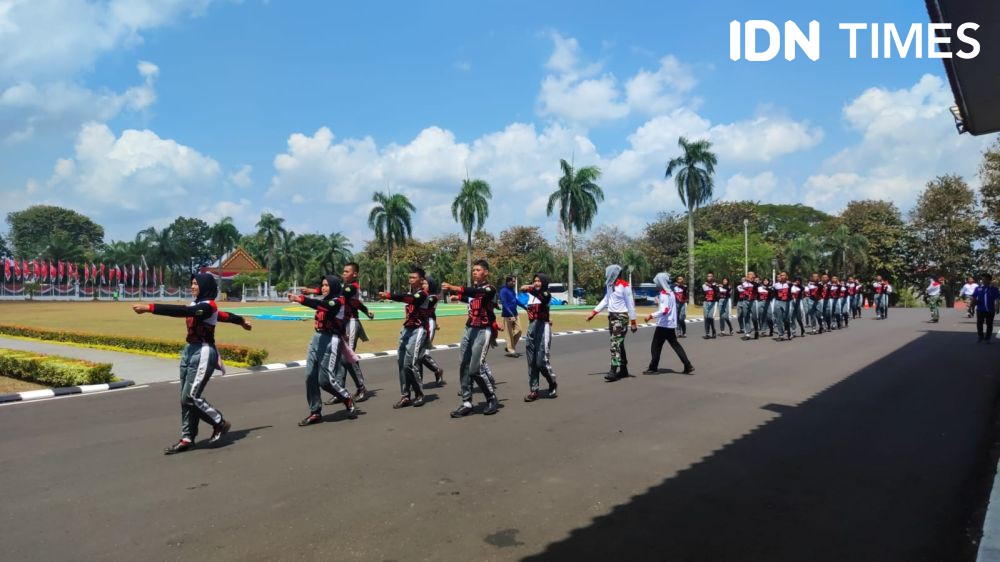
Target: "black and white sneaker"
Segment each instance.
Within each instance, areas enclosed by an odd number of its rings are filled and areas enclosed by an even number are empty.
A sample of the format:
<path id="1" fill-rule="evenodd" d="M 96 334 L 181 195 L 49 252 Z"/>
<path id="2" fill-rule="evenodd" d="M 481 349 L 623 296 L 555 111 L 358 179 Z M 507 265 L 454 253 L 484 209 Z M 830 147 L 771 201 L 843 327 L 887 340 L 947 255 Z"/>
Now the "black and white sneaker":
<path id="1" fill-rule="evenodd" d="M 217 426 L 208 441 L 211 444 L 217 443 L 222 437 L 224 435 L 230 430 L 231 426 L 230 422 L 223 420 L 222 423 Z"/>
<path id="2" fill-rule="evenodd" d="M 466 403 L 464 403 L 455 410 L 450 413 L 450 418 L 458 418 L 466 416 L 472 413 L 473 409 L 471 406 Z"/>
<path id="3" fill-rule="evenodd" d="M 324 422 L 321 414 L 315 413 L 310 415 L 298 423 L 298 427 L 303 427 L 320 423 Z"/>
<path id="4" fill-rule="evenodd" d="M 497 397 L 493 397 L 488 400 L 487 405 L 482 414 L 489 416 L 498 413 L 498 402 L 496 398 Z"/>
<path id="5" fill-rule="evenodd" d="M 549 385 L 548 394 L 548 398 L 553 399 L 558 397 L 557 391 L 558 385 L 557 381 L 553 380 Z"/>

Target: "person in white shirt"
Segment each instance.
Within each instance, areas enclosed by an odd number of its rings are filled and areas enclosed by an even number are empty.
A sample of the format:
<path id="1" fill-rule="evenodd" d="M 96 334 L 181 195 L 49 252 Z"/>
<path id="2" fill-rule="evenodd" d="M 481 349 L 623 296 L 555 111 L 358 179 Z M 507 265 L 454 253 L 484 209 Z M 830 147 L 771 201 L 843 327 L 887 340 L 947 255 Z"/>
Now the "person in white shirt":
<path id="1" fill-rule="evenodd" d="M 930 282 L 926 290 L 927 300 L 930 309 L 931 317 L 930 322 L 935 323 L 939 322 L 940 314 L 940 306 L 942 285 L 944 281 L 944 277 L 940 277 L 937 279 L 930 278 Z"/>
<path id="2" fill-rule="evenodd" d="M 972 298 L 979 285 L 972 276 L 968 276 L 966 284 L 962 288 L 960 292 L 960 297 L 967 303 L 967 314 L 968 318 L 972 318 L 974 314 L 975 308 L 974 303 Z"/>
<path id="3" fill-rule="evenodd" d="M 606 268 L 606 294 L 588 317 L 586 321 L 590 321 L 599 313 L 607 307 L 609 319 L 611 367 L 604 379 L 610 383 L 629 376 L 628 367 L 628 361 L 625 346 L 625 339 L 629 326 L 633 333 L 638 330 L 632 290 L 628 282 L 621 278 L 622 268 L 618 265 L 611 265 Z"/>
<path id="4" fill-rule="evenodd" d="M 646 321 L 657 319 L 657 326 L 654 333 L 651 348 L 651 358 L 649 366 L 643 374 L 648 375 L 657 374 L 661 352 L 664 342 L 669 342 L 672 348 L 682 362 L 684 375 L 694 373 L 694 369 L 676 335 L 677 321 L 677 313 L 676 298 L 670 282 L 670 274 L 661 272 L 654 277 L 654 283 L 660 291 L 656 298 L 657 306 L 656 311 L 647 316 Z"/>

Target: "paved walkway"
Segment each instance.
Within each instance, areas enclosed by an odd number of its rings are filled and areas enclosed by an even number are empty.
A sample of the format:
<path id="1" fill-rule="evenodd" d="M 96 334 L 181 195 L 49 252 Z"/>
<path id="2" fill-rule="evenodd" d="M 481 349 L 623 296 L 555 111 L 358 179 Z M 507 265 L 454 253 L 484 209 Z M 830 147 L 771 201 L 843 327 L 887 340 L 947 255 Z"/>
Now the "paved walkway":
<path id="1" fill-rule="evenodd" d="M 178 380 L 178 360 L 128 353 L 87 348 L 61 344 L 0 337 L 0 348 L 21 350 L 61 356 L 97 362 L 113 364 L 113 374 L 120 379 L 131 380 L 138 384 Z"/>

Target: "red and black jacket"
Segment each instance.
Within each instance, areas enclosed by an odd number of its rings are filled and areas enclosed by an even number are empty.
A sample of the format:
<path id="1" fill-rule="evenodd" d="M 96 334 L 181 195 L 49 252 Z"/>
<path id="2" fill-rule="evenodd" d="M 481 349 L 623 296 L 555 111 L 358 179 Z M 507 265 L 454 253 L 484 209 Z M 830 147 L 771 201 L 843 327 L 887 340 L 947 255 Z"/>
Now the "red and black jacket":
<path id="1" fill-rule="evenodd" d="M 714 282 L 707 282 L 703 284 L 702 289 L 704 293 L 705 297 L 705 302 L 716 302 L 718 298 L 719 285 Z"/>
<path id="2" fill-rule="evenodd" d="M 550 306 L 552 295 L 547 290 L 539 289 L 533 287 L 528 292 L 537 302 L 530 300 L 527 306 L 527 312 L 529 321 L 533 321 L 538 320 L 544 322 L 550 322 Z"/>
<path id="3" fill-rule="evenodd" d="M 349 319 L 357 319 L 359 316 L 358 311 L 368 314 L 369 310 L 361 299 L 359 285 L 356 281 L 344 285 L 341 290 L 344 298 L 345 316 Z"/>
<path id="4" fill-rule="evenodd" d="M 718 293 L 718 302 L 725 302 L 730 300 L 731 292 L 730 287 L 719 284 L 717 287 Z"/>
<path id="5" fill-rule="evenodd" d="M 215 344 L 215 330 L 216 322 L 222 322 L 243 325 L 245 321 L 242 316 L 218 310 L 215 300 L 206 300 L 188 305 L 150 304 L 148 309 L 152 314 L 173 317 L 181 317 L 186 319 L 187 331 L 186 342 L 192 344 Z"/>
<path id="6" fill-rule="evenodd" d="M 787 282 L 783 283 L 779 281 L 772 286 L 772 290 L 776 299 L 782 302 L 788 302 L 792 299 L 791 290 L 791 283 Z"/>
<path id="7" fill-rule="evenodd" d="M 325 299 L 302 295 L 298 295 L 296 301 L 303 305 L 316 310 L 314 317 L 314 327 L 316 332 L 343 336 L 344 332 L 344 320 L 346 317 L 344 306 L 344 297 L 329 298 Z"/>
<path id="8" fill-rule="evenodd" d="M 491 320 L 492 310 L 494 306 L 496 298 L 496 291 L 494 287 L 487 282 L 477 286 L 468 287 L 464 287 L 459 290 L 457 294 L 462 301 L 469 304 L 468 317 L 466 324 L 467 327 L 481 328 L 492 328 L 493 321 Z"/>
<path id="9" fill-rule="evenodd" d="M 422 290 L 418 290 L 411 293 L 397 293 L 389 295 L 390 300 L 406 303 L 405 311 L 404 328 L 427 328 L 427 317 L 424 305 L 429 296 Z"/>
<path id="10" fill-rule="evenodd" d="M 676 300 L 678 305 L 686 304 L 688 301 L 688 289 L 686 285 L 680 284 L 675 284 L 673 288 L 675 295 Z"/>

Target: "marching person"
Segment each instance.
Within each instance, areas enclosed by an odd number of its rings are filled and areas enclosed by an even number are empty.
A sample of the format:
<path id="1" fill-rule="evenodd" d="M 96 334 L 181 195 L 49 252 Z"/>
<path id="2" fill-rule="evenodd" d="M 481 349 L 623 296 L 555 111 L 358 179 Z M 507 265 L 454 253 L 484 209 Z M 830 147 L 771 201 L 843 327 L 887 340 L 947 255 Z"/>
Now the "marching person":
<path id="1" fill-rule="evenodd" d="M 823 333 L 822 321 L 823 293 L 823 288 L 818 274 L 814 273 L 810 277 L 810 281 L 806 288 L 806 294 L 809 299 L 806 304 L 806 324 L 811 330 L 810 334 L 819 334 Z"/>
<path id="2" fill-rule="evenodd" d="M 976 311 L 978 341 L 990 344 L 993 336 L 993 323 L 997 310 L 997 301 L 1000 300 L 1000 289 L 992 285 L 992 276 L 987 274 L 982 277 L 982 284 L 977 286 L 970 298 L 970 302 Z"/>
<path id="3" fill-rule="evenodd" d="M 713 272 L 708 272 L 706 276 L 706 281 L 702 286 L 702 290 L 704 295 L 703 310 L 703 316 L 705 327 L 705 334 L 702 339 L 712 339 L 716 338 L 715 316 L 715 311 L 719 294 L 719 287 L 715 280 Z"/>
<path id="4" fill-rule="evenodd" d="M 967 317 L 972 319 L 975 309 L 972 297 L 979 285 L 975 281 L 974 277 L 970 276 L 967 279 L 966 283 L 962 288 L 960 292 L 960 297 L 966 301 L 967 309 Z"/>
<path id="5" fill-rule="evenodd" d="M 730 281 L 727 277 L 722 279 L 721 283 L 718 287 L 719 326 L 720 330 L 720 335 L 727 336 L 734 336 L 733 327 L 731 320 L 731 314 L 732 292 L 730 285 Z M 728 326 L 728 333 L 724 330 Z"/>
<path id="6" fill-rule="evenodd" d="M 848 293 L 851 319 L 861 319 L 861 314 L 862 286 L 863 286 L 859 277 L 851 276 L 848 281 Z"/>
<path id="7" fill-rule="evenodd" d="M 798 324 L 800 331 L 800 337 L 805 337 L 805 326 L 803 322 L 803 303 L 806 293 L 801 277 L 796 277 L 791 287 L 792 297 L 791 305 L 792 311 L 792 316 L 793 322 L 790 322 L 791 326 L 792 337 L 794 337 L 795 322 Z"/>
<path id="8" fill-rule="evenodd" d="M 777 324 L 778 328 L 778 334 L 777 341 L 792 340 L 791 312 L 792 288 L 786 272 L 781 272 L 777 281 L 773 284 L 774 312 L 774 318 L 773 322 Z"/>
<path id="9" fill-rule="evenodd" d="M 835 290 L 831 279 L 828 274 L 822 274 L 821 279 L 822 310 L 821 325 L 825 322 L 827 331 L 833 331 L 833 298 L 835 294 Z"/>
<path id="10" fill-rule="evenodd" d="M 359 413 L 350 394 L 343 385 L 344 376 L 342 372 L 345 368 L 343 357 L 346 352 L 353 353 L 346 344 L 345 328 L 346 318 L 340 278 L 334 275 L 324 277 L 317 297 L 302 294 L 297 296 L 289 292 L 288 300 L 317 310 L 314 317 L 314 333 L 308 348 L 306 371 L 306 396 L 311 413 L 297 425 L 303 427 L 323 422 L 321 388 L 338 398 L 344 404 L 350 419 L 355 419 Z"/>
<path id="11" fill-rule="evenodd" d="M 738 334 L 745 334 L 747 330 L 744 325 L 744 313 L 747 301 L 744 298 L 744 284 L 747 283 L 747 277 L 743 275 L 740 279 L 739 284 L 734 287 L 736 299 L 737 320 L 739 329 L 738 330 Z"/>
<path id="12" fill-rule="evenodd" d="M 419 371 L 425 349 L 427 334 L 427 319 L 425 306 L 428 295 L 424 291 L 425 271 L 417 266 L 412 266 L 408 275 L 409 293 L 393 293 L 386 291 L 379 294 L 382 299 L 405 303 L 405 316 L 400 335 L 397 356 L 397 361 L 400 390 L 400 398 L 393 406 L 394 410 L 410 406 L 419 407 L 424 405 L 424 395 L 419 377 Z"/>
<path id="13" fill-rule="evenodd" d="M 460 349 L 460 366 L 459 370 L 462 404 L 450 414 L 452 418 L 459 418 L 471 414 L 473 410 L 472 399 L 474 381 L 483 391 L 487 404 L 483 412 L 486 416 L 498 413 L 498 403 L 493 387 L 482 373 L 482 368 L 489 350 L 494 321 L 490 320 L 496 297 L 496 289 L 488 282 L 489 266 L 485 260 L 478 260 L 473 263 L 472 274 L 473 285 L 466 287 L 442 283 L 443 290 L 455 293 L 458 299 L 468 303 L 468 317 Z"/>
<path id="14" fill-rule="evenodd" d="M 673 288 L 676 300 L 677 310 L 678 337 L 682 338 L 686 338 L 686 316 L 688 299 L 689 295 L 684 276 L 681 275 L 676 278 Z"/>
<path id="15" fill-rule="evenodd" d="M 424 280 L 423 289 L 428 296 L 423 309 L 427 331 L 425 351 L 422 356 L 420 367 L 420 374 L 419 378 L 422 384 L 423 376 L 423 368 L 427 367 L 434 373 L 436 387 L 443 387 L 446 383 L 443 377 L 444 371 L 429 353 L 433 348 L 433 342 L 438 329 L 436 314 L 436 307 L 439 301 L 439 285 L 437 281 L 428 275 Z"/>
<path id="16" fill-rule="evenodd" d="M 841 320 L 845 329 L 849 326 L 849 315 L 847 295 L 848 291 L 846 283 L 838 277 L 836 278 L 838 287 L 838 301 L 836 307 L 838 318 L 838 325 L 839 327 Z"/>
<path id="17" fill-rule="evenodd" d="M 370 319 L 374 319 L 374 315 L 366 306 L 362 300 L 358 281 L 359 265 L 355 262 L 348 262 L 344 267 L 342 273 L 342 281 L 345 310 L 345 316 L 348 316 L 345 332 L 347 343 L 352 351 L 356 351 L 359 339 L 365 342 L 369 341 L 367 335 L 359 319 L 359 311 L 364 313 Z M 362 372 L 360 362 L 346 364 L 346 369 L 355 384 L 356 392 L 353 398 L 356 403 L 364 402 L 368 396 L 364 376 Z"/>
<path id="18" fill-rule="evenodd" d="M 651 346 L 651 359 L 647 370 L 642 373 L 646 375 L 657 374 L 663 343 L 668 341 L 682 363 L 684 374 L 691 374 L 695 370 L 678 340 L 676 334 L 676 294 L 671 287 L 669 274 L 661 272 L 654 277 L 654 284 L 661 290 L 656 299 L 657 303 L 656 310 L 645 318 L 647 322 L 657 318 L 657 325 L 655 329 Z"/>
<path id="19" fill-rule="evenodd" d="M 876 320 L 883 320 L 887 318 L 888 296 L 888 283 L 886 283 L 881 275 L 876 275 L 875 280 L 872 284 L 874 295 Z"/>
<path id="20" fill-rule="evenodd" d="M 201 396 L 215 369 L 221 370 L 224 374 L 224 366 L 215 345 L 215 329 L 218 322 L 237 324 L 248 330 L 252 329 L 250 322 L 238 315 L 218 310 L 215 300 L 218 293 L 215 277 L 209 273 L 196 273 L 191 278 L 191 292 L 195 301 L 186 306 L 163 304 L 137 304 L 132 307 L 136 314 L 150 313 L 157 315 L 185 318 L 187 326 L 186 345 L 181 353 L 180 367 L 181 393 L 181 436 L 178 442 L 165 449 L 164 454 L 170 455 L 184 452 L 192 448 L 198 432 L 199 419 L 213 426 L 213 435 L 208 439 L 209 444 L 217 443 L 232 425 L 223 417 L 222 413 Z"/>
<path id="21" fill-rule="evenodd" d="M 529 375 L 529 394 L 524 397 L 524 402 L 532 402 L 538 399 L 540 387 L 539 382 L 540 375 L 546 379 L 549 387 L 547 397 L 552 399 L 557 397 L 557 383 L 555 374 L 550 362 L 550 352 L 552 335 L 550 317 L 550 305 L 552 296 L 548 289 L 549 279 L 545 273 L 536 273 L 532 284 L 522 286 L 519 290 L 528 294 L 527 312 L 529 322 L 525 345 Z"/>
<path id="22" fill-rule="evenodd" d="M 518 312 L 517 308 L 522 306 L 518 300 L 515 291 L 515 280 L 513 276 L 506 276 L 504 287 L 500 289 L 499 295 L 502 308 L 501 315 L 508 335 L 505 346 L 506 356 L 514 358 L 521 356 L 516 350 L 516 345 L 522 334 L 521 328 L 519 324 Z"/>
<path id="23" fill-rule="evenodd" d="M 773 293 L 770 278 L 764 278 L 760 285 L 756 286 L 757 308 L 757 323 L 755 326 L 755 339 L 757 339 L 757 330 L 763 331 L 765 324 L 769 330 L 768 337 L 774 337 L 774 323 L 771 308 Z"/>
<path id="24" fill-rule="evenodd" d="M 626 333 L 630 327 L 633 334 L 638 330 L 633 296 L 630 284 L 621 277 L 622 269 L 620 265 L 611 265 L 606 268 L 606 288 L 605 295 L 587 318 L 588 322 L 604 309 L 608 310 L 611 362 L 610 370 L 605 377 L 606 381 L 613 382 L 630 376 L 628 369 L 628 362 L 625 344 Z"/>
<path id="25" fill-rule="evenodd" d="M 945 281 L 943 276 L 936 279 L 930 277 L 928 286 L 926 289 L 927 301 L 929 305 L 931 317 L 930 322 L 935 323 L 939 322 L 940 316 L 940 309 L 942 284 Z"/>
<path id="26" fill-rule="evenodd" d="M 758 311 L 757 292 L 758 285 L 754 272 L 748 272 L 744 282 L 741 283 L 740 289 L 740 298 L 739 305 L 742 305 L 741 317 L 743 318 L 743 325 L 745 332 L 742 339 L 745 341 L 752 339 L 759 339 Z M 751 328 L 753 329 L 753 338 L 749 337 Z"/>

